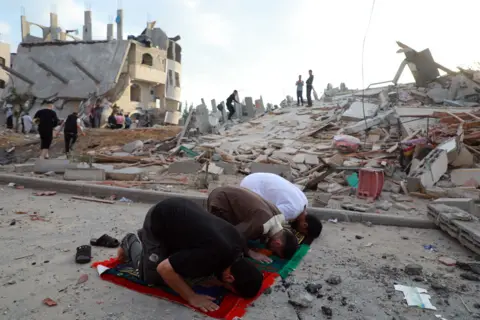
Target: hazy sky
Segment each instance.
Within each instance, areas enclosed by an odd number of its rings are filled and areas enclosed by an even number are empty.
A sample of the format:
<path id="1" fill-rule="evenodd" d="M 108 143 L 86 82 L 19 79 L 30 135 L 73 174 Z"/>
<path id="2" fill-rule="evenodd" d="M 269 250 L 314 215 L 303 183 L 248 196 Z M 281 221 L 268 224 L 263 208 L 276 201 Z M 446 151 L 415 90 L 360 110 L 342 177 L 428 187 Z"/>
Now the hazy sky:
<path id="1" fill-rule="evenodd" d="M 313 69 L 315 76 L 314 86 L 320 93 L 329 81 L 336 87 L 343 81 L 350 88 L 362 87 L 361 66 L 362 41 L 367 27 L 372 0 L 146 0 L 124 1 L 118 4 L 116 0 L 22 0 L 16 1 L 0 0 L 2 7 L 0 11 L 0 32 L 3 40 L 11 43 L 14 52 L 20 40 L 20 13 L 23 5 L 28 20 L 48 25 L 50 11 L 54 10 L 59 16 L 61 28 L 82 30 L 84 9 L 88 5 L 93 12 L 95 39 L 104 39 L 106 35 L 106 24 L 114 19 L 119 4 L 124 10 L 124 38 L 129 34 L 139 34 L 145 27 L 147 20 L 153 20 L 172 37 L 178 34 L 182 36 L 181 44 L 183 49 L 183 99 L 198 105 L 200 98 L 223 100 L 235 89 L 239 90 L 240 97 L 249 96 L 257 98 L 262 94 L 265 100 L 278 103 L 288 94 L 295 95 L 295 82 L 299 74 L 307 76 L 308 69 Z M 366 86 L 371 83 L 392 79 L 404 55 L 396 54 L 397 47 L 395 41 L 399 40 L 418 50 L 429 47 L 437 61 L 451 68 L 460 65 L 469 65 L 480 60 L 480 42 L 475 36 L 478 18 L 478 0 L 437 1 L 433 0 L 377 0 L 366 44 L 364 65 Z M 407 71 L 401 80 L 410 81 L 412 76 Z"/>

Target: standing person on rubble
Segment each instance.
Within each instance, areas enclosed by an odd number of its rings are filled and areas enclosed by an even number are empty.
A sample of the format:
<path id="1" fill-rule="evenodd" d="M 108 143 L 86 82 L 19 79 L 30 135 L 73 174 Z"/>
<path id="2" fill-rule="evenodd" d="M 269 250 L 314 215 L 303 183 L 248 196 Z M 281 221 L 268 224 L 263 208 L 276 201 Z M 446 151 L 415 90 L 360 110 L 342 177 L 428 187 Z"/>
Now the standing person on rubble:
<path id="1" fill-rule="evenodd" d="M 6 117 L 6 125 L 7 129 L 13 129 L 13 115 L 12 108 L 8 107 L 10 108 L 7 108 Z"/>
<path id="2" fill-rule="evenodd" d="M 300 106 L 300 102 L 303 107 L 304 102 L 303 97 L 303 90 L 304 82 L 301 78 L 301 76 L 300 74 L 297 83 L 296 81 L 297 93 L 297 106 Z"/>
<path id="3" fill-rule="evenodd" d="M 313 84 L 314 76 L 312 70 L 309 70 L 309 77 L 306 81 L 306 91 L 308 107 L 312 107 L 312 100 L 311 95 L 313 88 Z"/>
<path id="4" fill-rule="evenodd" d="M 126 113 L 125 116 L 125 125 L 124 129 L 130 129 L 130 128 L 132 124 L 132 119 L 130 117 L 129 113 Z"/>
<path id="5" fill-rule="evenodd" d="M 233 105 L 233 102 L 239 103 L 236 97 L 238 93 L 237 90 L 234 90 L 232 94 L 227 98 L 226 102 L 227 108 L 229 112 L 228 116 L 228 120 L 231 120 L 232 117 L 235 113 L 235 109 Z"/>
<path id="6" fill-rule="evenodd" d="M 83 136 L 86 136 L 81 125 L 81 122 L 78 116 L 77 112 L 72 112 L 62 124 L 58 130 L 55 135 L 57 137 L 62 129 L 64 129 L 64 131 L 65 153 L 68 155 L 73 147 L 78 137 L 78 131 L 80 131 Z"/>
<path id="7" fill-rule="evenodd" d="M 38 126 L 38 130 L 40 137 L 41 147 L 40 159 L 49 159 L 49 149 L 51 145 L 53 138 L 53 132 L 54 128 L 58 125 L 59 121 L 56 113 L 53 109 L 53 102 L 47 100 L 42 102 L 42 104 L 47 104 L 46 108 L 40 110 L 35 113 L 34 117 L 34 121 Z"/>

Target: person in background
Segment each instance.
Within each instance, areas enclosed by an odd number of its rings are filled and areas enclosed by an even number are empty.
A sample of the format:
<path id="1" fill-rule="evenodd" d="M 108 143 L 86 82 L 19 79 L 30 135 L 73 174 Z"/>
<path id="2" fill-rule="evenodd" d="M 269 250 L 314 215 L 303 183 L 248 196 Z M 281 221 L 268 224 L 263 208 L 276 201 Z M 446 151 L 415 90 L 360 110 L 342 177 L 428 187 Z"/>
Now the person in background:
<path id="1" fill-rule="evenodd" d="M 313 88 L 313 84 L 314 76 L 312 70 L 309 70 L 309 77 L 306 81 L 306 90 L 308 107 L 312 107 L 312 100 L 311 95 Z"/>
<path id="2" fill-rule="evenodd" d="M 45 101 L 41 104 L 47 104 L 46 108 L 40 110 L 35 113 L 34 117 L 34 121 L 38 126 L 38 130 L 40 137 L 41 144 L 40 149 L 41 147 L 40 159 L 49 159 L 49 149 L 51 145 L 53 138 L 53 132 L 54 128 L 58 125 L 59 121 L 56 113 L 53 109 L 54 106 L 52 101 Z"/>
<path id="3" fill-rule="evenodd" d="M 12 108 L 7 108 L 6 117 L 6 125 L 7 129 L 13 129 L 13 115 Z"/>
<path id="4" fill-rule="evenodd" d="M 65 153 L 68 155 L 73 147 L 78 137 L 78 132 L 79 130 L 84 137 L 85 134 L 81 125 L 81 122 L 78 116 L 77 112 L 72 112 L 62 124 L 58 130 L 55 135 L 57 137 L 62 129 L 64 130 Z"/>
<path id="5" fill-rule="evenodd" d="M 93 111 L 94 121 L 94 128 L 100 128 L 101 126 L 101 121 L 103 108 L 101 105 L 101 101 L 97 101 L 95 107 Z"/>
<path id="6" fill-rule="evenodd" d="M 115 116 L 116 121 L 117 125 L 116 126 L 117 129 L 122 129 L 125 121 L 125 119 L 122 113 L 121 112 L 117 112 Z"/>
<path id="7" fill-rule="evenodd" d="M 33 120 L 27 111 L 22 117 L 22 121 L 23 131 L 21 131 L 25 134 L 28 134 L 32 132 L 33 126 Z"/>
<path id="8" fill-rule="evenodd" d="M 303 99 L 303 90 L 304 82 L 301 78 L 301 75 L 299 75 L 299 77 L 296 83 L 297 91 L 297 106 L 300 106 L 300 102 L 303 107 L 304 102 Z"/>
<path id="9" fill-rule="evenodd" d="M 143 227 L 135 234 L 129 233 L 124 237 L 118 250 L 118 260 L 124 263 L 128 263 L 138 270 L 141 279 L 151 285 L 167 285 L 192 306 L 206 312 L 218 310 L 219 306 L 214 302 L 214 298 L 204 294 L 196 293 L 185 280 L 213 276 L 217 278 L 218 284 L 244 298 L 253 298 L 259 293 L 263 282 L 263 274 L 244 256 L 247 249 L 245 238 L 229 223 L 208 213 L 205 209 L 192 201 L 184 198 L 168 198 L 153 206 L 148 212 L 144 220 Z"/>
<path id="10" fill-rule="evenodd" d="M 108 128 L 112 129 L 116 129 L 117 127 L 117 122 L 116 118 L 115 113 L 113 110 L 112 112 L 108 118 L 107 120 L 107 124 Z"/>
<path id="11" fill-rule="evenodd" d="M 126 114 L 125 115 L 125 129 L 130 129 L 132 123 L 132 119 L 130 117 L 128 113 Z"/>
<path id="12" fill-rule="evenodd" d="M 228 120 L 231 120 L 232 117 L 235 113 L 235 109 L 233 105 L 233 102 L 239 103 L 238 102 L 236 97 L 238 93 L 237 90 L 234 90 L 232 94 L 227 98 L 226 103 L 227 108 L 229 112 L 228 116 Z"/>

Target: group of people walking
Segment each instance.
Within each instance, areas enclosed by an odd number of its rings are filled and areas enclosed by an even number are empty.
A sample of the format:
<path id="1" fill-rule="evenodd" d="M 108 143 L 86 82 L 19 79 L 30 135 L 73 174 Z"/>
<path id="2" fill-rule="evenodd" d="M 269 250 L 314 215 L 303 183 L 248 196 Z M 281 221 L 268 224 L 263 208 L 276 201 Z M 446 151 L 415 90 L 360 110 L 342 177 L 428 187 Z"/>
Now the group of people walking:
<path id="1" fill-rule="evenodd" d="M 308 200 L 299 188 L 280 176 L 269 173 L 255 173 L 246 177 L 239 186 L 228 186 L 216 188 L 210 193 L 205 208 L 187 199 L 181 198 L 170 198 L 156 204 L 147 212 L 142 228 L 135 234 L 130 232 L 122 239 L 117 258 L 124 263 L 129 263 L 138 270 L 141 279 L 151 285 L 168 285 L 191 305 L 206 312 L 218 310 L 218 306 L 214 302 L 214 298 L 196 293 L 187 283 L 187 279 L 215 276 L 218 284 L 245 298 L 252 298 L 259 293 L 263 280 L 263 274 L 247 257 L 267 264 L 272 262 L 271 258 L 248 246 L 249 241 L 261 240 L 274 255 L 284 259 L 292 259 L 302 239 L 309 243 L 319 236 L 322 230 L 322 225 L 319 219 L 307 213 Z"/>

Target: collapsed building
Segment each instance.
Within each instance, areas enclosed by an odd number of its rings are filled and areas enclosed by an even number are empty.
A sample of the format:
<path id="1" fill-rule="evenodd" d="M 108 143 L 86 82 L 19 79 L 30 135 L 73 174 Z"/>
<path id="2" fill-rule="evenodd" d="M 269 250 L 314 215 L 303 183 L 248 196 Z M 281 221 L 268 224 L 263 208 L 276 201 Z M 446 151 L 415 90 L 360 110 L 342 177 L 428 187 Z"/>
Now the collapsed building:
<path id="1" fill-rule="evenodd" d="M 28 21 L 25 16 L 21 16 L 22 41 L 18 47 L 16 56 L 11 66 L 5 63 L 2 67 L 10 76 L 0 99 L 8 100 L 13 95 L 26 97 L 23 109 L 34 113 L 43 101 L 55 99 L 55 109 L 61 118 L 76 110 L 86 115 L 97 101 L 102 101 L 105 116 L 111 111 L 110 107 L 115 104 L 126 113 L 148 110 L 167 118 L 170 123 L 177 124 L 180 116 L 179 112 L 181 96 L 181 47 L 178 43 L 179 36 L 170 39 L 161 28 L 155 27 L 155 22 L 150 22 L 139 36 L 129 36 L 125 40 L 123 34 L 123 10 L 117 10 L 116 26 L 117 34 L 115 40 L 113 35 L 114 25 L 108 23 L 105 40 L 92 40 L 92 11 L 86 10 L 85 15 L 82 40 L 72 34 L 77 30 L 64 30 L 59 27 L 57 14 L 50 13 L 50 26 L 44 26 Z M 39 26 L 44 36 L 40 37 L 33 36 L 30 31 L 31 26 Z"/>

